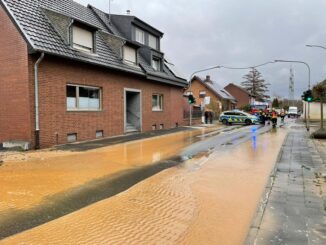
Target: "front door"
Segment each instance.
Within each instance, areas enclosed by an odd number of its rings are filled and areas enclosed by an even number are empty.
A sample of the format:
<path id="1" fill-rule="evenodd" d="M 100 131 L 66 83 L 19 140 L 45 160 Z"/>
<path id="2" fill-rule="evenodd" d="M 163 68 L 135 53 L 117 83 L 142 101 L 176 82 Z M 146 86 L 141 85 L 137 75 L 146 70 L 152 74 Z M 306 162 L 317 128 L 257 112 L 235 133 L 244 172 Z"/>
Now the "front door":
<path id="1" fill-rule="evenodd" d="M 125 133 L 140 132 L 142 129 L 142 125 L 141 104 L 141 92 L 140 90 L 130 89 L 125 89 L 125 104 L 125 110 L 124 114 L 125 116 L 124 123 L 125 129 Z"/>

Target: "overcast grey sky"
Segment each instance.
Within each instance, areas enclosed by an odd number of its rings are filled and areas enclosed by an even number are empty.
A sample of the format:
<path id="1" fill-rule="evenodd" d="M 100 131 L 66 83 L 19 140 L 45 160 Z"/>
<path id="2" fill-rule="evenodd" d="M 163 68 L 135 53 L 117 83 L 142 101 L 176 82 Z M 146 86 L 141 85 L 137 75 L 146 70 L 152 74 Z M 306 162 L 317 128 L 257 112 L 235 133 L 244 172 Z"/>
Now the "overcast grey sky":
<path id="1" fill-rule="evenodd" d="M 214 65 L 234 66 L 239 67 L 256 65 L 277 59 L 301 60 L 310 64 L 312 73 L 311 79 L 313 84 L 326 78 L 326 50 L 305 47 L 305 44 L 311 44 L 326 45 L 326 0 L 163 0 L 113 0 L 111 6 L 111 12 L 115 14 L 125 14 L 129 8 L 132 14 L 157 28 L 165 33 L 162 42 L 162 51 L 170 58 L 188 78 L 193 71 Z M 270 88 L 271 95 L 288 96 L 288 85 L 290 64 L 284 63 L 280 64 L 273 64 L 259 69 L 267 81 L 272 84 Z M 213 79 L 223 86 L 231 82 L 241 84 L 242 76 L 248 71 L 242 70 L 219 70 L 209 72 Z M 292 64 L 295 75 L 295 91 L 296 97 L 300 97 L 303 91 L 307 86 L 308 74 L 305 66 L 298 64 Z M 75 0 L 85 5 L 91 4 L 105 11 L 109 9 L 109 0 Z"/>

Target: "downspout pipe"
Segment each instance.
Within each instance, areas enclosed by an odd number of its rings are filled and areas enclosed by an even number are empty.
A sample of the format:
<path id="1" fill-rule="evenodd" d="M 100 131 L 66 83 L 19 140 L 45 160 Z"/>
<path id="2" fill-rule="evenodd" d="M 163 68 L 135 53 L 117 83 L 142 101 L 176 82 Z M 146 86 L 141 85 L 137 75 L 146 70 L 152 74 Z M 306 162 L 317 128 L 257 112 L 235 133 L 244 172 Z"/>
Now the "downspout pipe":
<path id="1" fill-rule="evenodd" d="M 39 70 L 39 66 L 42 61 L 44 58 L 45 54 L 43 53 L 42 52 L 39 58 L 36 62 L 34 66 L 34 89 L 35 103 L 34 101 L 35 107 L 35 149 L 40 149 L 40 129 L 39 110 Z"/>

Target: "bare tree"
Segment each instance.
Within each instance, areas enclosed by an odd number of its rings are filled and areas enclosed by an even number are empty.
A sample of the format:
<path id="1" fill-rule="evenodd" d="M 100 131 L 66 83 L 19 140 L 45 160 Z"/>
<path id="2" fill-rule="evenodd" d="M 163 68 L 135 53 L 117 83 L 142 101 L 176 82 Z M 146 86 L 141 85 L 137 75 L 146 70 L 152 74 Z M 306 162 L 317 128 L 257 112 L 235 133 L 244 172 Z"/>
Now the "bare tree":
<path id="1" fill-rule="evenodd" d="M 262 75 L 256 68 L 252 68 L 243 78 L 245 79 L 241 84 L 247 91 L 259 101 L 263 101 L 269 97 L 267 94 L 268 90 L 268 86 L 271 85 L 265 81 L 262 77 Z"/>

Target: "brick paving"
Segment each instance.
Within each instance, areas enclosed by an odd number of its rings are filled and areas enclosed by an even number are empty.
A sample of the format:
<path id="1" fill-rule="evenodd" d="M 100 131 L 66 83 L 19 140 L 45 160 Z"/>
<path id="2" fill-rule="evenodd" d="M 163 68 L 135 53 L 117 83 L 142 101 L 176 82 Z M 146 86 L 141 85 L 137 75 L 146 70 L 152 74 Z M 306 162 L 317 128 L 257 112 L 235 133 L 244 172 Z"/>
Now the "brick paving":
<path id="1" fill-rule="evenodd" d="M 326 244 L 326 199 L 325 195 L 326 189 L 326 151 L 325 142 L 310 139 L 306 132 L 297 130 L 289 133 L 282 147 L 274 172 L 263 196 L 255 218 L 250 229 L 246 244 L 293 244 L 297 245 L 306 244 Z"/>

